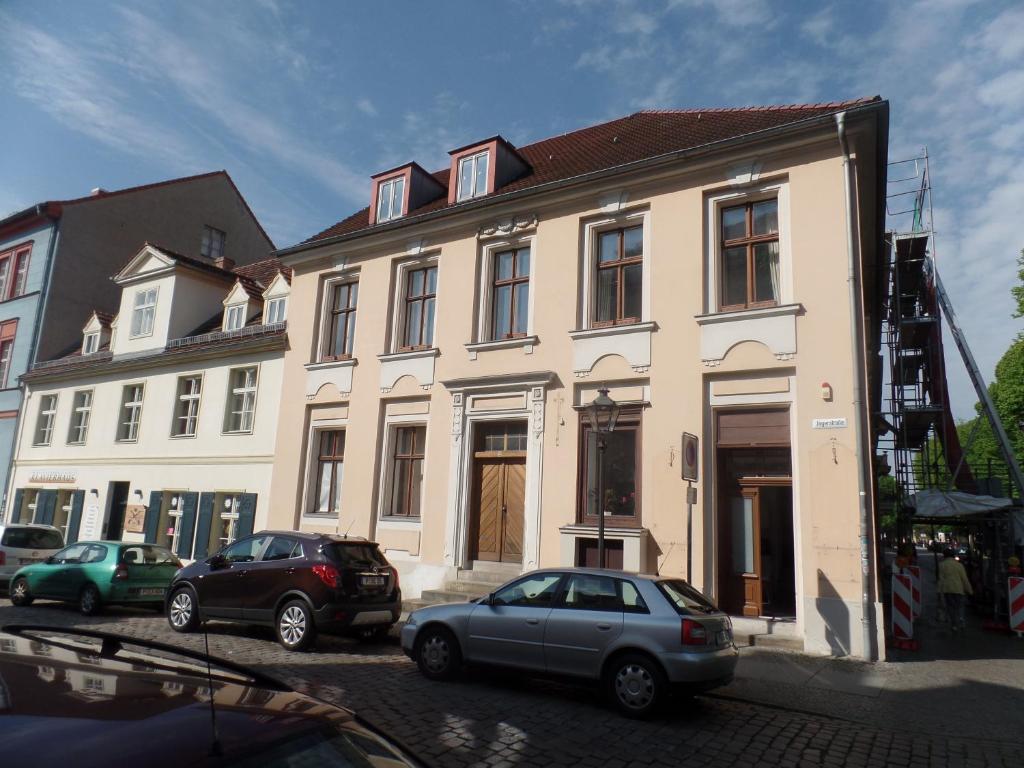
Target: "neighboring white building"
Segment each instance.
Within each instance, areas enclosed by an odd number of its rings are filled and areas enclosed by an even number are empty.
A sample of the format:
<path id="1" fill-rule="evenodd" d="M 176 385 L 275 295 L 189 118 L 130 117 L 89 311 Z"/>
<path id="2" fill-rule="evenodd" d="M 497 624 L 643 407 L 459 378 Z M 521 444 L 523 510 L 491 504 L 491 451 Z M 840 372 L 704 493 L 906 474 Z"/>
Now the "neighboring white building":
<path id="1" fill-rule="evenodd" d="M 100 538 L 158 542 L 186 559 L 201 558 L 224 543 L 266 524 L 286 334 L 290 271 L 273 258 L 236 268 L 229 259 L 199 260 L 148 243 L 113 280 L 121 287 L 121 302 L 116 317 L 95 311 L 83 327 L 82 347 L 69 356 L 37 364 L 22 377 L 26 390 L 9 491 L 8 521 L 47 523 L 63 528 L 69 541 Z"/>

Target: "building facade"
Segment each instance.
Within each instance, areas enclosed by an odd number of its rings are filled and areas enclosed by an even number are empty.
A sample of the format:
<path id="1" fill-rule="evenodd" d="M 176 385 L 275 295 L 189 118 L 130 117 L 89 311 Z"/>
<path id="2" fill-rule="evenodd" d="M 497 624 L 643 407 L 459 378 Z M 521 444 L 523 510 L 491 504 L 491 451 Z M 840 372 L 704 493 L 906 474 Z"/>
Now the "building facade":
<path id="1" fill-rule="evenodd" d="M 231 540 L 266 525 L 286 334 L 290 271 L 271 258 L 237 267 L 228 261 L 188 257 L 147 243 L 113 279 L 121 292 L 116 314 L 92 313 L 80 330 L 79 350 L 70 355 L 37 364 L 25 376 L 25 407 L 16 446 L 7 521 L 52 524 L 62 529 L 68 541 L 97 538 L 155 542 L 169 547 L 184 559 L 202 558 Z"/>
<path id="2" fill-rule="evenodd" d="M 772 108 L 641 113 L 517 149 L 498 136 L 452 151 L 450 168 L 431 175 L 414 163 L 373 176 L 370 206 L 279 257 L 293 269 L 290 345 L 286 355 L 270 518 L 271 526 L 349 533 L 376 538 L 401 572 L 406 595 L 439 587 L 463 569 L 502 567 L 510 573 L 545 566 L 595 563 L 598 510 L 606 517 L 609 566 L 686 577 L 736 617 L 782 619 L 811 651 L 860 654 L 880 637 L 876 563 L 859 526 L 872 515 L 870 424 L 864 392 L 877 388 L 877 318 L 874 309 L 880 259 L 888 106 L 878 98 L 844 103 Z M 602 387 L 622 409 L 602 456 L 585 410 Z M 700 446 L 696 503 L 689 523 L 682 469 L 682 433 L 697 435 Z"/>
<path id="3" fill-rule="evenodd" d="M 109 279 L 147 240 L 163 244 L 179 253 L 199 258 L 229 257 L 240 263 L 265 258 L 274 247 L 226 172 L 218 172 L 110 192 L 98 188 L 85 198 L 43 202 L 0 219 L 0 488 L 6 489 L 22 396 L 18 378 L 37 361 L 63 356 L 79 347 L 82 322 L 96 307 L 115 307 L 121 290 Z M 1 509 L 8 500 L 0 500 Z"/>

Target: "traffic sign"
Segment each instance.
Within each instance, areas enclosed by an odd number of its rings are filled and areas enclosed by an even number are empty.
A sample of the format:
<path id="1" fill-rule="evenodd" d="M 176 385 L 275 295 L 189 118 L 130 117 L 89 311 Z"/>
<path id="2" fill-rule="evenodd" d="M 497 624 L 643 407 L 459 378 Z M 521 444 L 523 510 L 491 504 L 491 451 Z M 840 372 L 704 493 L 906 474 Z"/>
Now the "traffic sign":
<path id="1" fill-rule="evenodd" d="M 689 433 L 683 433 L 682 440 L 682 453 L 681 472 L 683 480 L 692 481 L 698 481 L 699 463 L 699 442 L 697 436 Z"/>

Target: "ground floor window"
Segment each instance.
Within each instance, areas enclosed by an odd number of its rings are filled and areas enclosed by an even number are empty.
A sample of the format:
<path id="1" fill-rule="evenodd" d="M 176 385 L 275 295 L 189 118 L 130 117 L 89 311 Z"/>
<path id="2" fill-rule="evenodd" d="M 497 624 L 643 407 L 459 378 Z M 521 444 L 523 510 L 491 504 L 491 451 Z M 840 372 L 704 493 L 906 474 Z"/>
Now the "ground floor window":
<path id="1" fill-rule="evenodd" d="M 213 518 L 211 522 L 209 544 L 209 552 L 213 553 L 230 544 L 237 538 L 237 533 L 241 495 L 236 493 L 216 493 L 214 503 Z"/>
<path id="2" fill-rule="evenodd" d="M 640 489 L 641 467 L 641 423 L 639 411 L 630 412 L 622 411 L 612 433 L 598 436 L 586 422 L 581 425 L 580 448 L 580 481 L 578 499 L 578 516 L 583 523 L 597 524 L 599 503 L 608 524 L 620 526 L 637 527 L 641 524 Z M 602 438 L 605 446 L 602 453 L 600 445 Z"/>
<path id="3" fill-rule="evenodd" d="M 177 552 L 180 544 L 180 539 L 183 534 L 182 517 L 184 506 L 184 500 L 183 493 L 179 491 L 166 491 L 164 495 L 158 527 L 157 544 L 166 548 L 173 552 Z"/>
<path id="4" fill-rule="evenodd" d="M 316 433 L 318 451 L 316 473 L 315 497 L 311 513 L 340 516 L 345 442 L 345 430 L 324 430 Z"/>

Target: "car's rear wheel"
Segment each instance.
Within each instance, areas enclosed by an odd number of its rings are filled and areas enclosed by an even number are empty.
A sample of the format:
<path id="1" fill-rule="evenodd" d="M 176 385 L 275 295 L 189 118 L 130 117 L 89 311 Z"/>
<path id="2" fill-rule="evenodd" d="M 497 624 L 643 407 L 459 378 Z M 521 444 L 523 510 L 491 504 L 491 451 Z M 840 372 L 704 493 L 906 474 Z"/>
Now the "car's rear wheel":
<path id="1" fill-rule="evenodd" d="M 9 590 L 9 596 L 13 605 L 21 607 L 31 605 L 34 599 L 31 595 L 27 581 L 23 576 L 14 580 Z"/>
<path id="2" fill-rule="evenodd" d="M 167 611 L 168 622 L 172 629 L 178 632 L 187 632 L 194 631 L 200 624 L 199 610 L 193 592 L 187 588 L 182 588 L 175 591 L 168 602 Z"/>
<path id="3" fill-rule="evenodd" d="M 284 605 L 278 614 L 275 626 L 278 641 L 286 650 L 295 651 L 301 651 L 307 649 L 315 638 L 315 628 L 311 611 L 305 602 L 301 600 L 294 600 Z"/>
<path id="4" fill-rule="evenodd" d="M 422 674 L 431 680 L 447 680 L 453 678 L 461 668 L 462 661 L 461 650 L 455 637 L 449 630 L 439 627 L 428 627 L 420 633 L 415 646 L 415 659 Z"/>
<path id="5" fill-rule="evenodd" d="M 647 718 L 653 716 L 659 709 L 668 691 L 668 682 L 660 666 L 651 658 L 641 654 L 625 654 L 612 660 L 605 671 L 604 682 L 609 700 L 624 715 L 634 718 Z"/>
<path id="6" fill-rule="evenodd" d="M 101 599 L 100 594 L 95 585 L 87 584 L 81 591 L 79 597 L 79 609 L 82 614 L 88 616 L 92 616 L 99 612 L 101 605 Z"/>

